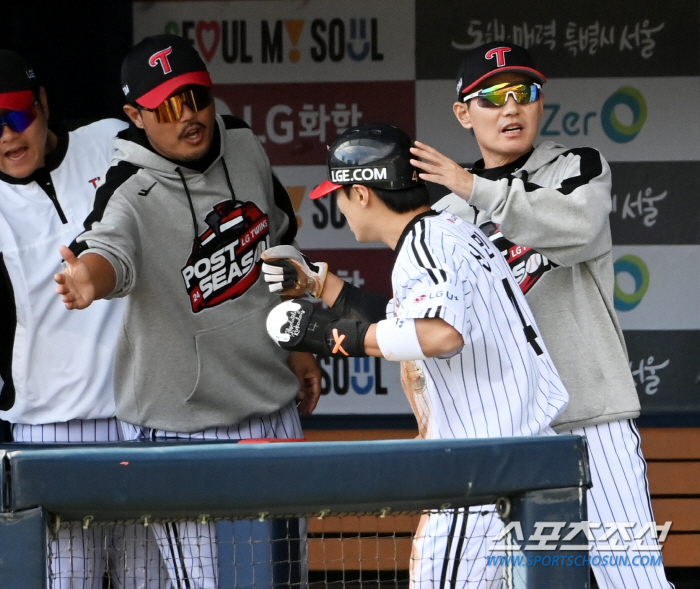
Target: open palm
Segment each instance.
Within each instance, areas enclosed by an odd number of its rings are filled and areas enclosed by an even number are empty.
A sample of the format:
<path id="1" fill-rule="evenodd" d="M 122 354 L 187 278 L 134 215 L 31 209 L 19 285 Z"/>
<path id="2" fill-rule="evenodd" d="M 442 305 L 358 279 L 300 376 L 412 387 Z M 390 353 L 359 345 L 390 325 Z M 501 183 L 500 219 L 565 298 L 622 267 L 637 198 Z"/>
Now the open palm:
<path id="1" fill-rule="evenodd" d="M 54 278 L 58 285 L 55 291 L 59 294 L 67 309 L 83 309 L 89 306 L 95 300 L 95 289 L 88 266 L 84 262 L 77 258 L 69 248 L 65 246 L 60 246 L 60 252 L 67 265 L 63 271 L 55 275 Z"/>

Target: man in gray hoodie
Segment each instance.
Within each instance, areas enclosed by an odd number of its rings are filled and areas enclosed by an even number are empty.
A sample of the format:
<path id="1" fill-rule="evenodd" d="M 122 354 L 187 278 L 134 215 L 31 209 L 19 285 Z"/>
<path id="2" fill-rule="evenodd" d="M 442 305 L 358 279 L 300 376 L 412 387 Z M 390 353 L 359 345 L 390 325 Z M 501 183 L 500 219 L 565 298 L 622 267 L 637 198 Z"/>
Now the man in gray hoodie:
<path id="1" fill-rule="evenodd" d="M 68 247 L 60 247 L 67 267 L 56 276 L 57 290 L 68 309 L 83 309 L 99 298 L 126 297 L 127 308 L 116 351 L 115 390 L 117 411 L 129 439 L 302 438 L 299 415 L 312 412 L 320 395 L 321 372 L 311 354 L 287 353 L 272 342 L 265 332 L 265 317 L 278 300 L 260 279 L 260 253 L 270 246 L 293 243 L 296 232 L 295 215 L 287 193 L 271 169 L 263 147 L 251 129 L 239 118 L 215 115 L 209 72 L 190 42 L 172 34 L 145 38 L 130 51 L 122 66 L 122 84 L 127 103 L 124 108 L 132 124 L 115 139 L 116 154 L 82 234 Z M 195 588 L 216 587 L 216 548 L 213 523 L 153 525 L 173 584 Z"/>
<path id="2" fill-rule="evenodd" d="M 526 49 L 506 42 L 493 42 L 477 48 L 466 54 L 458 75 L 454 113 L 462 126 L 473 131 L 483 157 L 468 171 L 427 145 L 416 142 L 412 164 L 423 170 L 421 178 L 444 185 L 453 192 L 433 206 L 439 210 L 448 210 L 479 225 L 506 257 L 527 299 L 559 373 L 570 396 L 569 404 L 552 425 L 558 432 L 584 435 L 588 440 L 593 486 L 588 495 L 588 512 L 592 536 L 591 564 L 600 588 L 645 587 L 669 587 L 662 564 L 647 567 L 630 566 L 635 556 L 651 553 L 637 551 L 637 544 L 657 544 L 655 533 L 644 533 L 644 526 L 653 522 L 644 460 L 641 453 L 639 433 L 633 420 L 639 415 L 640 406 L 629 367 L 625 344 L 613 305 L 614 279 L 609 215 L 611 208 L 610 167 L 598 151 L 591 148 L 570 149 L 549 141 L 533 147 L 543 109 L 542 86 L 547 79 L 535 67 Z M 619 522 L 634 522 L 629 532 L 614 531 Z M 625 553 L 610 550 L 616 541 L 625 545 Z M 612 558 L 624 553 L 629 561 Z"/>

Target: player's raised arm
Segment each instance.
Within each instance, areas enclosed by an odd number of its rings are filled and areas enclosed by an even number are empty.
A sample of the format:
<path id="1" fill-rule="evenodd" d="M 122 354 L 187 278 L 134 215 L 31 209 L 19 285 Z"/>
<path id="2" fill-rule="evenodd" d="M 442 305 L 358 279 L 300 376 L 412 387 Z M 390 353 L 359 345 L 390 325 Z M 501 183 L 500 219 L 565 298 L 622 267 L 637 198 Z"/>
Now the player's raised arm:
<path id="1" fill-rule="evenodd" d="M 87 308 L 95 300 L 103 298 L 113 290 L 116 282 L 116 274 L 112 266 L 104 257 L 94 253 L 88 253 L 78 258 L 74 254 L 67 246 L 60 246 L 60 252 L 66 263 L 65 269 L 61 272 L 56 274 L 54 278 L 58 285 L 56 289 L 67 309 L 71 310 Z"/>

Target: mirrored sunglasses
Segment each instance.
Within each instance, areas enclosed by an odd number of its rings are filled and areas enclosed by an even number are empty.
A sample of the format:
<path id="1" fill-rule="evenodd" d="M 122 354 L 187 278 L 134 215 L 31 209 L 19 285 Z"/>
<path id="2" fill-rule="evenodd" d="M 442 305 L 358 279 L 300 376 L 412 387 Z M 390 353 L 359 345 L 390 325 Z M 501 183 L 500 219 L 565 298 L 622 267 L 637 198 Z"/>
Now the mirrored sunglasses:
<path id="1" fill-rule="evenodd" d="M 516 102 L 521 105 L 535 102 L 541 96 L 541 85 L 534 83 L 503 83 L 491 87 L 485 88 L 473 93 L 464 96 L 463 103 L 475 97 L 479 106 L 483 108 L 496 108 L 504 106 L 510 94 Z"/>
<path id="2" fill-rule="evenodd" d="M 27 129 L 36 118 L 35 102 L 32 106 L 24 110 L 10 111 L 5 114 L 0 116 L 0 131 L 4 130 L 4 126 L 6 125 L 13 131 L 17 133 L 21 133 Z M 0 132 L 0 136 L 3 134 Z"/>
<path id="3" fill-rule="evenodd" d="M 160 123 L 178 121 L 182 115 L 183 105 L 186 105 L 195 112 L 202 110 L 209 106 L 212 100 L 212 95 L 210 89 L 203 86 L 196 86 L 169 97 L 154 109 L 140 107 L 146 110 L 153 112 L 156 122 Z"/>

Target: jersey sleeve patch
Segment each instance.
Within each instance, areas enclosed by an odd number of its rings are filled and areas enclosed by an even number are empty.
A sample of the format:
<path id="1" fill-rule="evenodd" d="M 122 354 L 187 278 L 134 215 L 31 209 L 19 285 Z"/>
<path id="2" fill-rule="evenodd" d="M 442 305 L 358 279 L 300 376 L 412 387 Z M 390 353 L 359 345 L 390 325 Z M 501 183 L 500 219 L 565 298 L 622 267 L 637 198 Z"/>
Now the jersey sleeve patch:
<path id="1" fill-rule="evenodd" d="M 454 327 L 461 331 L 461 325 L 457 325 L 457 319 L 462 317 L 463 297 L 457 290 L 457 286 L 446 282 L 438 285 L 417 284 L 412 288 L 406 290 L 402 303 L 402 316 L 407 319 L 428 318 L 441 318 Z"/>

